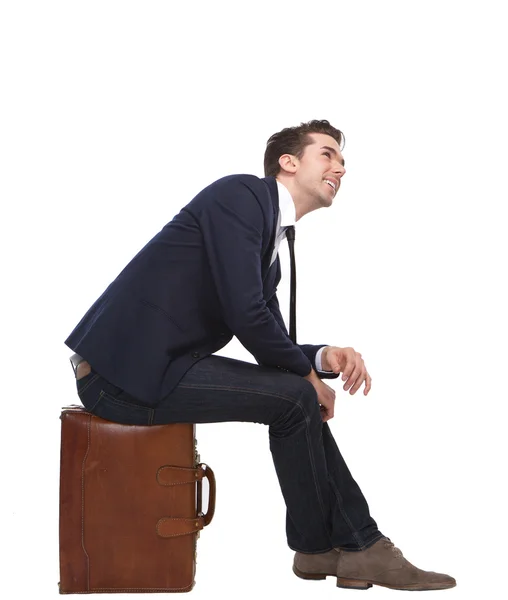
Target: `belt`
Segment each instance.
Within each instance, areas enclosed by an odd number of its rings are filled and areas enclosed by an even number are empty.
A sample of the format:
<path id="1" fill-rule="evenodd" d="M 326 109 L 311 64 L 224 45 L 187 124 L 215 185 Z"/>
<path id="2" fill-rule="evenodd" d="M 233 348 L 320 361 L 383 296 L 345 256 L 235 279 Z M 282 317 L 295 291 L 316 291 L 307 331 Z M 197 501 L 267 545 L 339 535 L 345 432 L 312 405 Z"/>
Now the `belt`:
<path id="1" fill-rule="evenodd" d="M 91 372 L 91 367 L 89 363 L 82 357 L 76 353 L 70 357 L 70 361 L 76 378 L 78 380 L 87 375 Z"/>

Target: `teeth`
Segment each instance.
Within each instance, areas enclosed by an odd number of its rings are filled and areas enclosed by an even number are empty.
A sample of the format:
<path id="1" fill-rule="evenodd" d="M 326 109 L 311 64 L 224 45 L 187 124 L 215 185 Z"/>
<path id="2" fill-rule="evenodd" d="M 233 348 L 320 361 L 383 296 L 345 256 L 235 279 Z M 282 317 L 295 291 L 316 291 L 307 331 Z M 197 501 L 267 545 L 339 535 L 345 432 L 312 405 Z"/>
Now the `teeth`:
<path id="1" fill-rule="evenodd" d="M 326 183 L 330 185 L 334 190 L 335 192 L 335 188 L 336 189 L 334 184 L 332 184 L 334 183 L 328 180 L 324 180 L 325 182 Z"/>

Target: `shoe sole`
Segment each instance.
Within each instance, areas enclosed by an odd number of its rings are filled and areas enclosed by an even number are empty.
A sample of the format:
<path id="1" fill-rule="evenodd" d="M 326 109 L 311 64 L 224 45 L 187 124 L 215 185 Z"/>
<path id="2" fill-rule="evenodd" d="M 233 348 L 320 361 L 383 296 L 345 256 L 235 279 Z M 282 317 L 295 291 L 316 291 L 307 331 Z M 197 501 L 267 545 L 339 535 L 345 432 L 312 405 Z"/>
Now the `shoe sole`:
<path id="1" fill-rule="evenodd" d="M 409 584 L 405 586 L 395 586 L 370 580 L 359 580 L 337 577 L 336 574 L 310 573 L 306 573 L 301 571 L 293 564 L 293 571 L 299 578 L 310 580 L 323 580 L 329 577 L 336 577 L 337 579 L 337 587 L 349 589 L 354 589 L 365 590 L 370 588 L 374 585 L 380 586 L 395 590 L 416 591 L 420 591 L 444 589 L 448 589 L 456 586 L 455 582 L 450 584 L 438 583 L 426 584 L 423 588 L 421 584 Z"/>

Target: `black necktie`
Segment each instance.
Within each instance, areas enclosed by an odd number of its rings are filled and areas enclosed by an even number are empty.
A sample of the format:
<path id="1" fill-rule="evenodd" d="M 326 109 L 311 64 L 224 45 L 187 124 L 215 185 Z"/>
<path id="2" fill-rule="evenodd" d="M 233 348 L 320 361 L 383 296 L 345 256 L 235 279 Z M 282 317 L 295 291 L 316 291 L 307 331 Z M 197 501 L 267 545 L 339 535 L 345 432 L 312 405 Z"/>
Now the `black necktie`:
<path id="1" fill-rule="evenodd" d="M 294 250 L 295 230 L 294 226 L 289 226 L 286 230 L 286 236 L 288 240 L 290 254 L 291 270 L 291 276 L 290 285 L 291 289 L 290 294 L 290 329 L 289 333 L 292 340 L 296 345 L 296 267 Z"/>

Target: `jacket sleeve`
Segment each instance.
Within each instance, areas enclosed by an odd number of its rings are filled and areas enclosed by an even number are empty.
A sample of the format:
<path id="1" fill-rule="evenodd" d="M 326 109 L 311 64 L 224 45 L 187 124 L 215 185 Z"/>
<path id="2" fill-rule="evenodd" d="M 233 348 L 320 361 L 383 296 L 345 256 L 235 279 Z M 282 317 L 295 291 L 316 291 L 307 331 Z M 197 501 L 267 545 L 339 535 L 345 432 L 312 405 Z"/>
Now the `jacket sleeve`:
<path id="1" fill-rule="evenodd" d="M 318 345 L 306 344 L 303 345 L 297 344 L 311 362 L 312 366 L 319 378 L 324 379 L 334 379 L 339 377 L 339 373 L 317 371 L 316 367 L 315 358 L 317 353 L 320 348 L 329 345 L 327 344 L 322 344 Z M 274 316 L 281 328 L 290 340 L 289 335 L 282 316 L 276 292 L 273 295 L 267 303 L 268 307 Z"/>
<path id="2" fill-rule="evenodd" d="M 264 299 L 261 269 L 262 233 L 265 226 L 263 212 L 256 195 L 243 181 L 235 179 L 216 187 L 212 198 L 201 207 L 199 220 L 209 267 L 221 306 L 224 321 L 246 349 L 251 353 L 259 364 L 282 368 L 302 376 L 308 375 L 311 370 L 311 362 L 306 353 L 287 336 Z"/>

